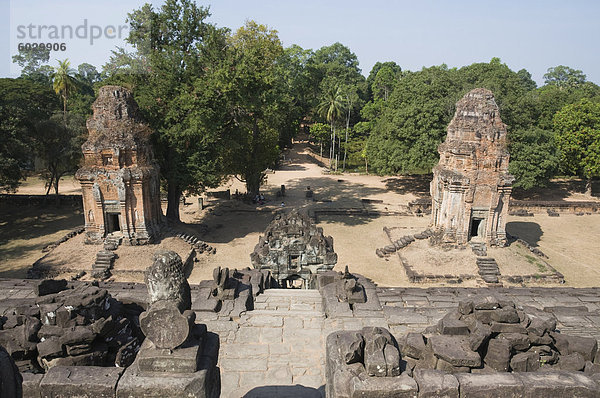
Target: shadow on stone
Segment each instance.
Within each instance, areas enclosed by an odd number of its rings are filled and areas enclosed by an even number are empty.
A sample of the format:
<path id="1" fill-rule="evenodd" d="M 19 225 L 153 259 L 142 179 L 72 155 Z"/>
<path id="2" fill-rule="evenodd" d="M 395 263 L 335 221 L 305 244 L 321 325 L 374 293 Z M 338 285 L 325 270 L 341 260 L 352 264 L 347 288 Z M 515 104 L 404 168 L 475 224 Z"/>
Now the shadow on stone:
<path id="1" fill-rule="evenodd" d="M 300 385 L 296 385 L 292 386 L 288 385 L 289 386 L 263 386 L 254 388 L 244 395 L 243 398 L 259 398 L 273 397 L 284 398 L 288 397 L 301 398 L 318 398 L 325 397 L 325 387 L 322 386 L 317 389 Z"/>

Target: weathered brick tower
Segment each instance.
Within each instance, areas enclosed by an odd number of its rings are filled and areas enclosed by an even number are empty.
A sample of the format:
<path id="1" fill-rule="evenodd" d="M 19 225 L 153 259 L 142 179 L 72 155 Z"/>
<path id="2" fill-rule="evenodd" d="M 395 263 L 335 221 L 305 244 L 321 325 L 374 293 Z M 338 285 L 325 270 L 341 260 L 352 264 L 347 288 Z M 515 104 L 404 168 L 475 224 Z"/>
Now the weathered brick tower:
<path id="1" fill-rule="evenodd" d="M 433 180 L 430 187 L 432 198 L 432 223 L 437 230 L 443 233 L 443 242 L 464 245 L 470 240 L 483 242 L 489 245 L 503 246 L 506 242 L 506 234 L 505 227 L 512 185 L 514 179 L 508 172 L 509 155 L 506 142 L 507 129 L 501 120 L 498 107 L 490 90 L 479 88 L 469 92 L 457 103 L 455 114 L 448 127 L 446 141 L 439 146 L 440 160 L 438 164 L 433 170 Z"/>
<path id="2" fill-rule="evenodd" d="M 129 90 L 118 86 L 105 86 L 100 88 L 98 97 L 93 105 L 93 115 L 87 122 L 89 138 L 82 146 L 83 156 L 83 167 L 77 171 L 76 176 L 82 187 L 86 234 L 86 243 L 100 243 L 109 233 L 123 238 L 123 243 L 133 245 L 150 243 L 159 231 L 162 214 L 160 199 L 158 169 L 149 140 L 152 131 L 140 118 L 137 104 Z"/>

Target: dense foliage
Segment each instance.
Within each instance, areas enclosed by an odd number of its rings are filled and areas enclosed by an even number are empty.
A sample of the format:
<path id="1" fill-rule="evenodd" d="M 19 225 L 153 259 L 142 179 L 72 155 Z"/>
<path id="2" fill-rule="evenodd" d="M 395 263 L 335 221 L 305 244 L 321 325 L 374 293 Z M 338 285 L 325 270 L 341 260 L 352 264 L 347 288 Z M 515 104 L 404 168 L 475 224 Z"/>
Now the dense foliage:
<path id="1" fill-rule="evenodd" d="M 14 189 L 33 160 L 28 147 L 34 148 L 37 158 L 44 160 L 49 186 L 57 184 L 61 175 L 75 169 L 78 158 L 76 149 L 85 136 L 84 120 L 90 115 L 96 88 L 106 84 L 119 84 L 130 88 L 155 133 L 155 151 L 161 167 L 161 178 L 169 200 L 167 215 L 178 220 L 179 199 L 184 192 L 197 193 L 233 175 L 245 182 L 249 195 L 258 194 L 267 168 L 275 167 L 281 150 L 289 146 L 300 131 L 307 132 L 332 171 L 358 170 L 380 174 L 429 173 L 438 160 L 437 146 L 443 141 L 457 101 L 468 91 L 479 86 L 492 90 L 509 133 L 510 172 L 516 176 L 515 188 L 528 189 L 544 185 L 557 174 L 578 176 L 590 180 L 599 175 L 598 125 L 597 118 L 600 89 L 579 70 L 560 65 L 548 69 L 543 86 L 538 88 L 527 70 L 513 71 L 498 59 L 457 68 L 440 65 L 409 72 L 394 62 L 377 62 L 365 79 L 355 53 L 339 42 L 313 51 L 294 45 L 284 49 L 275 30 L 250 20 L 234 32 L 207 22 L 210 11 L 191 0 L 167 0 L 158 9 L 147 4 L 129 14 L 130 34 L 127 41 L 135 48 L 132 53 L 118 47 L 100 73 L 87 62 L 72 70 L 65 59 L 55 69 L 47 65 L 48 53 L 40 50 L 23 51 L 12 59 L 22 67 L 22 78 L 0 80 L 1 145 L 0 150 L 0 189 Z M 48 146 L 64 148 L 60 166 L 51 160 L 61 157 L 48 150 Z M 55 112 L 62 108 L 62 125 Z"/>

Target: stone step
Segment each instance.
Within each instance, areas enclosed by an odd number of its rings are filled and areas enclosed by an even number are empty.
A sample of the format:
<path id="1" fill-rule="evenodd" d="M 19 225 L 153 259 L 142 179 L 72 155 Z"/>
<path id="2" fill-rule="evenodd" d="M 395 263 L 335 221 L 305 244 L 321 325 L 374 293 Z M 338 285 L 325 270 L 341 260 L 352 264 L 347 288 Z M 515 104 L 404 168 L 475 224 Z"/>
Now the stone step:
<path id="1" fill-rule="evenodd" d="M 297 296 L 298 297 L 310 297 L 321 298 L 321 295 L 319 291 L 315 289 L 267 289 L 263 294 L 264 296 L 291 297 Z"/>
<path id="2" fill-rule="evenodd" d="M 248 316 L 290 316 L 308 318 L 314 318 L 312 317 L 320 318 L 325 316 L 323 311 L 291 310 L 282 309 L 274 310 L 266 310 L 263 309 L 259 310 L 255 310 L 246 312 Z"/>

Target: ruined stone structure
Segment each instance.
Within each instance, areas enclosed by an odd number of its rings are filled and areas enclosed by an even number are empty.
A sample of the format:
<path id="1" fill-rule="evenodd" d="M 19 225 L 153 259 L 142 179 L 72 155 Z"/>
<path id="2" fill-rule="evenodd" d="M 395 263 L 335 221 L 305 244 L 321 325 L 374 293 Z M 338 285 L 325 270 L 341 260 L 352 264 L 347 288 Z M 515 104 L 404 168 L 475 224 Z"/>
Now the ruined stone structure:
<path id="1" fill-rule="evenodd" d="M 143 244 L 151 242 L 158 233 L 162 214 L 160 203 L 158 167 L 154 159 L 149 139 L 152 131 L 140 118 L 138 107 L 130 91 L 120 86 L 105 86 L 100 88 L 98 97 L 93 105 L 93 116 L 86 122 L 89 133 L 88 140 L 82 145 L 83 157 L 83 167 L 78 170 L 76 177 L 81 183 L 82 189 L 86 234 L 86 243 L 101 243 L 107 235 L 113 233 L 123 237 L 125 244 Z"/>
<path id="2" fill-rule="evenodd" d="M 155 397 L 182 397 L 212 398 L 220 396 L 220 375 L 216 364 L 219 341 L 217 336 L 207 332 L 206 325 L 195 323 L 196 315 L 191 309 L 190 288 L 183 272 L 183 265 L 178 253 L 162 250 L 155 253 L 155 263 L 145 272 L 149 298 L 149 308 L 139 316 L 140 327 L 146 338 L 142 344 L 133 364 L 125 371 L 116 389 L 116 397 L 150 396 Z"/>
<path id="3" fill-rule="evenodd" d="M 509 155 L 506 140 L 507 129 L 500 119 L 499 109 L 494 99 L 492 92 L 486 89 L 478 88 L 469 92 L 457 103 L 455 115 L 449 125 L 446 141 L 439 146 L 440 160 L 438 164 L 433 170 L 433 180 L 430 187 L 432 199 L 432 222 L 437 231 L 443 233 L 442 242 L 464 245 L 471 239 L 484 242 L 489 245 L 503 246 L 506 242 L 505 226 L 512 187 L 513 178 L 508 172 Z"/>
<path id="4" fill-rule="evenodd" d="M 260 237 L 259 242 L 251 255 L 252 263 L 255 269 L 270 270 L 273 277 L 281 287 L 298 288 L 315 288 L 316 275 L 332 269 L 337 261 L 337 256 L 333 249 L 333 237 L 323 235 L 323 228 L 317 228 L 308 216 L 295 210 L 287 214 L 279 214 L 269 225 L 265 231 L 265 235 Z"/>

